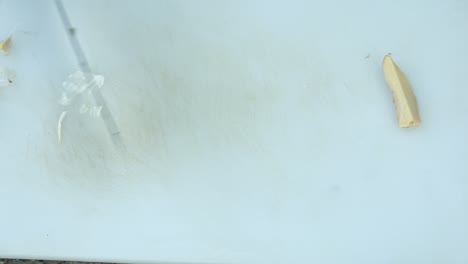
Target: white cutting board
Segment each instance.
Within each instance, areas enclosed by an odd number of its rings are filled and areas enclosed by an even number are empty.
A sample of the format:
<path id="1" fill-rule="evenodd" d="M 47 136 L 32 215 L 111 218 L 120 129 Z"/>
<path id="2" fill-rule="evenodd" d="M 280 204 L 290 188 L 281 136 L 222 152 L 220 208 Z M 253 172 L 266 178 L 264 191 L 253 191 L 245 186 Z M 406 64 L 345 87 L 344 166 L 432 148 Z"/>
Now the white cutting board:
<path id="1" fill-rule="evenodd" d="M 127 150 L 122 151 L 112 145 L 102 120 L 82 115 L 69 116 L 63 122 L 63 143 L 57 143 L 57 121 L 62 109 L 58 104 L 62 81 L 78 67 L 53 1 L 28 1 L 4 0 L 0 3 L 0 34 L 5 35 L 16 26 L 13 49 L 8 57 L 0 56 L 0 65 L 13 69 L 17 76 L 15 87 L 0 90 L 0 257 L 96 260 L 129 262 L 304 263 L 340 264 L 407 263 L 468 263 L 468 65 L 468 2 L 463 0 L 246 1 L 64 1 L 65 6 L 93 70 L 106 78 L 102 92 L 119 127 Z M 400 129 L 397 124 L 391 93 L 385 84 L 381 69 L 381 59 L 389 52 L 409 78 L 419 103 L 422 125 L 413 129 Z"/>

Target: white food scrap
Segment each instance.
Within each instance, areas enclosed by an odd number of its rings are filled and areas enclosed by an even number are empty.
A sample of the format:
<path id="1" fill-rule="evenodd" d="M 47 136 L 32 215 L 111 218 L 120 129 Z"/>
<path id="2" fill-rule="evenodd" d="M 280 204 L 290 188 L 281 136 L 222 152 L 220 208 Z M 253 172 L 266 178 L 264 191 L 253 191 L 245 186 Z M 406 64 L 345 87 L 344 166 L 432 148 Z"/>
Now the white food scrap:
<path id="1" fill-rule="evenodd" d="M 65 118 L 67 114 L 67 111 L 63 111 L 65 112 L 62 112 L 58 120 L 57 133 L 58 138 L 58 142 L 61 143 L 62 135 L 62 125 L 63 121 Z"/>

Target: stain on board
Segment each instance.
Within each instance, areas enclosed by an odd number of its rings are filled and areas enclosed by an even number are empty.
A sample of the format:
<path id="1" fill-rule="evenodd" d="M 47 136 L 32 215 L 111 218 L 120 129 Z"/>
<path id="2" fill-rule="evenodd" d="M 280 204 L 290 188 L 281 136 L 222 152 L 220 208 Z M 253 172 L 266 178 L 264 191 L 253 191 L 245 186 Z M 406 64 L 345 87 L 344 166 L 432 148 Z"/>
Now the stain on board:
<path id="1" fill-rule="evenodd" d="M 312 123 L 323 118 L 323 111 L 333 111 L 333 92 L 330 88 L 333 75 L 320 51 L 315 47 L 313 37 L 305 38 L 301 33 L 271 32 L 260 27 L 246 32 L 238 32 L 229 27 L 207 25 L 207 20 L 196 23 L 186 22 L 146 26 L 136 29 L 125 38 L 115 42 L 113 40 L 122 35 L 117 31 L 105 31 L 109 38 L 101 37 L 97 40 L 84 37 L 90 62 L 97 74 L 102 74 L 107 80 L 101 91 L 117 123 L 127 150 L 123 153 L 113 146 L 101 120 L 78 114 L 68 116 L 63 125 L 62 143 L 58 144 L 55 132 L 56 121 L 61 112 L 58 105 L 48 104 L 48 112 L 43 132 L 46 139 L 37 154 L 50 176 L 65 186 L 94 190 L 118 188 L 131 183 L 143 183 L 150 179 L 154 184 L 170 186 L 179 168 L 200 160 L 215 160 L 220 156 L 233 162 L 252 156 L 262 156 L 271 161 L 282 160 L 291 143 L 302 153 L 319 155 L 323 148 L 318 146 L 326 143 L 332 128 L 318 125 L 301 127 L 305 123 Z M 128 50 L 136 38 L 146 40 L 140 49 Z M 285 137 L 298 136 L 289 142 Z M 102 46 L 109 47 L 102 51 Z"/>

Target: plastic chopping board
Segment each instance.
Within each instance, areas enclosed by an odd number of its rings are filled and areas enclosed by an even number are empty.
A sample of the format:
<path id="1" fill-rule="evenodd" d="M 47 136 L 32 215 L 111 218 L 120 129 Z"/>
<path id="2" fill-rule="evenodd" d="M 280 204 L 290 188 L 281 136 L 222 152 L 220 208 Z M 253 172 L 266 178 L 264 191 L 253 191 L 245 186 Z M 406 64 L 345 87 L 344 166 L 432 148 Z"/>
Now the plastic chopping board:
<path id="1" fill-rule="evenodd" d="M 4 0 L 0 2 L 0 34 L 3 39 L 13 30 L 13 41 L 9 55 L 0 54 L 0 65 L 15 73 L 14 85 L 0 89 L 0 256 L 7 257 L 134 262 L 233 263 L 317 263 L 327 264 L 362 263 L 468 263 L 468 92 L 466 78 L 468 74 L 468 1 L 459 0 L 431 0 L 229 1 L 121 1 L 66 1 L 62 2 L 74 29 L 65 30 L 54 1 Z M 399 129 L 391 96 L 381 70 L 382 57 L 389 53 L 406 75 L 418 100 L 422 124 L 412 129 Z M 85 91 L 78 96 L 81 102 L 65 107 L 61 100 L 72 84 L 79 66 L 67 34 L 77 36 L 94 75 L 99 79 L 101 102 Z M 110 116 L 115 121 L 115 132 L 103 121 Z M 122 140 L 119 147 L 112 139 L 116 134 Z"/>

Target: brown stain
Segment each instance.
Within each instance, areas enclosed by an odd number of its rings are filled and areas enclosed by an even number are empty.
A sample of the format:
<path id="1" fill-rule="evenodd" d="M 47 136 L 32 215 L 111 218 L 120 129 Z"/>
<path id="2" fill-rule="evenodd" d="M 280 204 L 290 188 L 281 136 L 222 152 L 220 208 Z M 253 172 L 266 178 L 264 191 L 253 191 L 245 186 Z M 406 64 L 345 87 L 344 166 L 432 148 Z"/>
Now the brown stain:
<path id="1" fill-rule="evenodd" d="M 166 23 L 161 26 L 143 26 L 116 42 L 112 41 L 115 36 L 98 38 L 102 46 L 107 39 L 109 48 L 100 54 L 92 39 L 83 39 L 92 51 L 91 62 L 98 74 L 104 75 L 106 79 L 102 92 L 118 125 L 127 150 L 124 154 L 113 146 L 101 120 L 79 115 L 68 116 L 63 125 L 63 143 L 58 145 L 55 133 L 45 133 L 50 130 L 55 131 L 56 123 L 60 110 L 57 106 L 50 106 L 50 115 L 44 121 L 47 127 L 44 132 L 45 142 L 38 149 L 38 157 L 47 169 L 47 174 L 63 186 L 76 191 L 111 190 L 129 184 L 137 184 L 148 182 L 158 185 L 170 184 L 176 168 L 201 159 L 211 159 L 219 155 L 232 157 L 233 162 L 241 155 L 262 155 L 271 160 L 281 160 L 280 151 L 270 148 L 275 145 L 274 139 L 285 133 L 289 114 L 298 114 L 300 122 L 315 122 L 322 111 L 333 111 L 333 96 L 329 87 L 333 74 L 310 40 L 302 42 L 302 37 L 277 34 L 260 29 L 236 36 L 237 43 L 224 42 L 222 36 L 230 37 L 233 32 L 222 32 L 222 26 L 203 29 L 198 25 L 191 26 L 186 23 Z M 330 128 L 318 125 L 309 130 L 309 137 L 303 138 L 304 146 L 317 155 L 328 141 Z M 137 40 L 143 40 L 141 48 L 129 50 Z"/>

